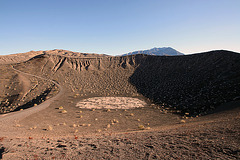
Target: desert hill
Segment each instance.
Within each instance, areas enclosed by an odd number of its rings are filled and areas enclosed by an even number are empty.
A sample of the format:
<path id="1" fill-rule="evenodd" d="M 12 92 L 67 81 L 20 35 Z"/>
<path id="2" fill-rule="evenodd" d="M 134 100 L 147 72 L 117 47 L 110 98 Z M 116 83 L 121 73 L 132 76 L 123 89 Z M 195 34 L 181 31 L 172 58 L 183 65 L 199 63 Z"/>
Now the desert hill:
<path id="1" fill-rule="evenodd" d="M 86 53 L 74 52 L 66 50 L 60 49 L 53 49 L 55 50 L 39 51 L 32 51 L 24 53 L 13 54 L 9 55 L 1 55 L 0 58 L 0 64 L 10 64 L 23 62 L 28 60 L 38 55 L 44 54 L 61 55 L 72 57 L 96 57 L 107 56 L 103 54 Z"/>

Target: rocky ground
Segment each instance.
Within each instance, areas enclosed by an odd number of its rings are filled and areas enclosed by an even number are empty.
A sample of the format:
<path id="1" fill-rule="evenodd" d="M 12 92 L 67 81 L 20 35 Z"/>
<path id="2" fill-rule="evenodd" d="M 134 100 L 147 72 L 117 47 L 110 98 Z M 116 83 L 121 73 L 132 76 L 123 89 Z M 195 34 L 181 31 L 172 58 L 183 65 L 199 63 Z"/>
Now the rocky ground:
<path id="1" fill-rule="evenodd" d="M 63 137 L 62 136 L 26 137 L 23 138 L 19 137 L 12 138 L 2 137 L 0 143 L 2 147 L 1 152 L 3 159 L 240 159 L 240 150 L 239 146 L 240 142 L 240 116 L 239 107 L 229 111 L 223 111 L 215 114 L 192 119 L 191 122 L 182 124 L 170 125 L 163 127 L 148 130 L 133 132 L 116 132 L 110 133 L 106 132 L 102 133 L 97 133 L 86 135 L 75 135 Z M 237 106 L 240 102 L 233 104 L 228 104 Z"/>

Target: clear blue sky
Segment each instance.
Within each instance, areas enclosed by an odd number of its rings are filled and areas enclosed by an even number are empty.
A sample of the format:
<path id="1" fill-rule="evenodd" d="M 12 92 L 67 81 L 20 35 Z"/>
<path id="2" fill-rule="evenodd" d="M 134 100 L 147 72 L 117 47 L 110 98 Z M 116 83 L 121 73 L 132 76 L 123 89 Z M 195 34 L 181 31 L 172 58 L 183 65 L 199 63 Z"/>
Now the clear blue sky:
<path id="1" fill-rule="evenodd" d="M 4 55 L 8 54 L 26 52 L 32 50 L 41 50 L 62 49 L 90 53 L 104 53 L 112 55 L 116 55 L 136 50 L 149 49 L 155 47 L 172 47 L 181 52 L 186 53 L 194 53 L 218 49 L 223 49 L 240 52 L 240 0 L 0 0 L 0 54 Z"/>

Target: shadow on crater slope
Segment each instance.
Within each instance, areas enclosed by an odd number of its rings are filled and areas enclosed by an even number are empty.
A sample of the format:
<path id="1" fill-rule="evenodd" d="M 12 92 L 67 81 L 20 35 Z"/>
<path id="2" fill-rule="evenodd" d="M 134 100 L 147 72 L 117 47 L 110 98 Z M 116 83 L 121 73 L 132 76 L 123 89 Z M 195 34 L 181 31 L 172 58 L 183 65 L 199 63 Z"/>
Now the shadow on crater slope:
<path id="1" fill-rule="evenodd" d="M 136 87 L 138 92 L 156 103 L 163 104 L 168 107 L 172 107 L 181 110 L 182 114 L 187 112 L 191 115 L 205 114 L 209 111 L 214 109 L 221 104 L 232 101 L 238 96 L 240 95 L 240 54 L 226 51 L 213 51 L 211 52 L 185 56 L 163 57 L 156 57 L 150 56 L 144 57 L 144 61 L 137 68 L 133 74 L 129 79 L 131 83 Z"/>

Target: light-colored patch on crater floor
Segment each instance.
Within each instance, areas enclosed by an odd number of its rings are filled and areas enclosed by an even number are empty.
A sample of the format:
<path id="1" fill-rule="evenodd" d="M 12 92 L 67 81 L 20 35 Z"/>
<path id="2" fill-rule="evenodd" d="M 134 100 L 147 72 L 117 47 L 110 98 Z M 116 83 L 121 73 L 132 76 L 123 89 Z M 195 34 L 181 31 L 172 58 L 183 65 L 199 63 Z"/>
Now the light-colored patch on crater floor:
<path id="1" fill-rule="evenodd" d="M 144 107 L 147 103 L 142 100 L 141 100 L 137 98 L 127 97 L 92 97 L 94 98 L 90 98 L 82 100 L 83 101 L 78 102 L 76 106 L 80 108 L 91 109 L 128 109 Z"/>

